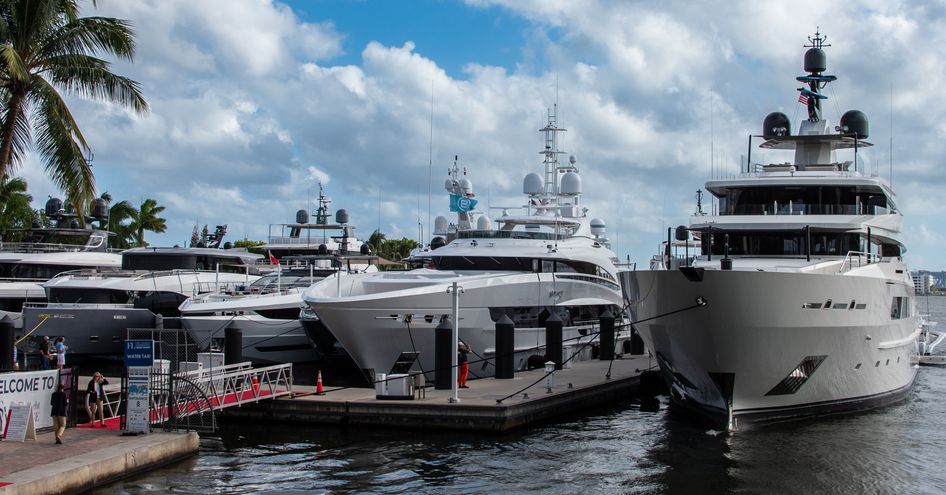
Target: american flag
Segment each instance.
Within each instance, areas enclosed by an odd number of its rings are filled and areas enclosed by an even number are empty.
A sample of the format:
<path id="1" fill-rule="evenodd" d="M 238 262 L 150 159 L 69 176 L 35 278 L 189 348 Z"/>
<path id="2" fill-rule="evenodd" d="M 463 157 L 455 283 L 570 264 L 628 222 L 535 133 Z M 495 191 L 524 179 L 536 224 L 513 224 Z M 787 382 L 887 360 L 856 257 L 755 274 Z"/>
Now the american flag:
<path id="1" fill-rule="evenodd" d="M 807 94 L 801 93 L 798 98 L 798 102 L 804 105 L 808 105 L 809 98 Z"/>

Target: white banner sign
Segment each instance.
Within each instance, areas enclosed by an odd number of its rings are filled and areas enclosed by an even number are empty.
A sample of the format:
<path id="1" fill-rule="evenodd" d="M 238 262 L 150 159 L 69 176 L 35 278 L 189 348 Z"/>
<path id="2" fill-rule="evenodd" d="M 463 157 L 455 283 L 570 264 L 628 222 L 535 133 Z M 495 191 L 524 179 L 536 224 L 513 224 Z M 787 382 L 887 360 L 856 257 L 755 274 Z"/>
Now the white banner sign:
<path id="1" fill-rule="evenodd" d="M 128 368 L 128 400 L 126 408 L 126 432 L 148 433 L 150 429 L 149 413 L 150 411 L 150 389 L 149 384 L 151 367 L 144 367 L 133 366 Z"/>
<path id="2" fill-rule="evenodd" d="M 0 374 L 0 432 L 6 428 L 7 413 L 12 405 L 19 404 L 31 404 L 34 417 L 34 423 L 36 428 L 52 427 L 50 399 L 58 384 L 58 370 L 49 370 L 45 371 L 16 372 Z"/>

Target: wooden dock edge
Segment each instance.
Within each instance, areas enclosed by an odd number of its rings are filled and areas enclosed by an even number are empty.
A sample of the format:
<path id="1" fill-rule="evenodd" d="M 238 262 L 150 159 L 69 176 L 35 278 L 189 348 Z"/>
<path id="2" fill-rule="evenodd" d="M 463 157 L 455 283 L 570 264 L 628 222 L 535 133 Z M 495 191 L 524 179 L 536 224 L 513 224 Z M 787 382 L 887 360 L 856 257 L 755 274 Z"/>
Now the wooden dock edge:
<path id="1" fill-rule="evenodd" d="M 458 404 L 387 400 L 381 401 L 321 401 L 293 399 L 280 399 L 224 411 L 221 417 L 225 421 L 257 421 L 352 426 L 370 426 L 403 429 L 429 429 L 502 432 L 564 417 L 579 411 L 628 399 L 638 392 L 639 375 L 603 381 L 592 385 L 546 394 L 544 388 L 534 387 L 528 391 L 530 399 L 510 404 L 472 404 L 462 402 Z"/>

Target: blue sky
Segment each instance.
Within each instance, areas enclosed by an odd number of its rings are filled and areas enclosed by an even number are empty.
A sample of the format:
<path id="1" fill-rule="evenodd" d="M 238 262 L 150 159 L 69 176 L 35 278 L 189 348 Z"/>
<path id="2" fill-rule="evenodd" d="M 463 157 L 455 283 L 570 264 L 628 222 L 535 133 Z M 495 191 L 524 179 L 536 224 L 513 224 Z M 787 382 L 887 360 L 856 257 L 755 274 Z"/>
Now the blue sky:
<path id="1" fill-rule="evenodd" d="M 946 134 L 940 115 L 946 112 L 945 10 L 943 6 L 902 1 L 688 2 L 634 2 L 543 0 L 392 1 L 152 0 L 110 1 L 83 4 L 83 15 L 107 15 L 131 21 L 139 45 L 134 63 L 115 63 L 115 71 L 139 81 L 153 111 L 140 117 L 98 102 L 70 100 L 75 116 L 94 150 L 98 188 L 133 203 L 151 197 L 167 207 L 168 233 L 147 236 L 154 246 L 186 243 L 195 224 L 229 224 L 229 238 L 265 239 L 271 223 L 287 222 L 313 198 L 320 180 L 337 208 L 347 208 L 364 238 L 379 225 L 389 237 L 418 237 L 418 224 L 447 213 L 447 199 L 441 185 L 455 154 L 469 171 L 479 197 L 494 205 L 522 203 L 522 176 L 540 170 L 541 128 L 548 108 L 557 101 L 567 132 L 565 151 L 578 157 L 589 214 L 606 220 L 617 253 L 645 265 L 670 226 L 685 223 L 694 209 L 694 192 L 714 173 L 737 174 L 749 133 L 758 133 L 767 112 L 785 111 L 796 129 L 804 110 L 796 101 L 805 43 L 818 25 L 829 36 L 828 69 L 840 78 L 828 90 L 827 118 L 833 121 L 854 107 L 869 115 L 874 150 L 861 156 L 868 171 L 886 178 L 890 156 L 890 89 L 893 84 L 894 177 L 911 267 L 942 270 L 946 207 L 940 194 L 946 181 L 940 148 Z M 49 195 L 57 195 L 34 156 L 18 172 L 28 180 L 38 208 Z M 432 142 L 430 138 L 431 89 L 434 95 Z M 433 208 L 428 213 L 426 192 L 430 182 Z M 753 151 L 754 160 L 778 158 Z M 433 162 L 433 180 L 428 182 L 428 158 Z"/>

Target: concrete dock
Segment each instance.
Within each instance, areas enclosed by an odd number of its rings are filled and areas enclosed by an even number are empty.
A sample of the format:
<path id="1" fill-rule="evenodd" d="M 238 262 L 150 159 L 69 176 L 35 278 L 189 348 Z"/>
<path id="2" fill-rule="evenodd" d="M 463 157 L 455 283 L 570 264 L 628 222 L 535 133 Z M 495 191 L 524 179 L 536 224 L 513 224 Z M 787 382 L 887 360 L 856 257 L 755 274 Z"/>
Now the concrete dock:
<path id="1" fill-rule="evenodd" d="M 552 391 L 547 393 L 544 370 L 538 369 L 516 373 L 513 379 L 484 378 L 468 381 L 469 388 L 459 390 L 460 403 L 450 403 L 451 391 L 426 388 L 423 394 L 415 394 L 415 400 L 378 400 L 373 389 L 363 388 L 334 389 L 326 385 L 324 396 L 304 392 L 293 398 L 286 398 L 225 410 L 220 414 L 223 421 L 258 421 L 390 427 L 502 432 L 570 415 L 580 410 L 626 399 L 636 394 L 641 371 L 657 364 L 647 356 L 626 356 L 612 361 L 582 361 L 554 373 Z M 296 392 L 311 391 L 312 387 L 293 387 Z M 536 384 L 526 390 L 519 391 L 538 380 Z M 610 365 L 610 378 L 605 378 Z"/>
<path id="2" fill-rule="evenodd" d="M 79 493 L 198 454 L 198 437 L 196 433 L 153 433 L 148 435 L 123 437 L 117 431 L 105 429 L 77 428 L 68 428 L 64 435 L 64 444 L 56 446 L 52 432 L 39 433 L 35 441 L 18 442 L 0 441 L 0 495 L 11 494 L 23 495 Z"/>

